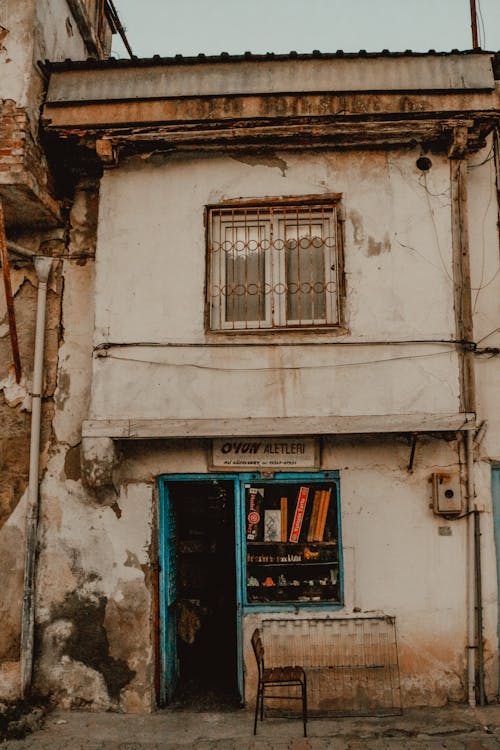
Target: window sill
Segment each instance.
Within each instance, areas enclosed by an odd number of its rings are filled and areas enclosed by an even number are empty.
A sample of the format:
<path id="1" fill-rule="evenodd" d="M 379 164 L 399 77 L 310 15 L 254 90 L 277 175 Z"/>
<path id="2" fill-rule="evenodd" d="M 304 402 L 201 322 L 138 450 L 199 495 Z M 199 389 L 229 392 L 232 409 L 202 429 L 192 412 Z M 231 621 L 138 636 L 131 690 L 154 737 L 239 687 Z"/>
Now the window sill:
<path id="1" fill-rule="evenodd" d="M 218 331 L 210 330 L 205 331 L 205 343 L 224 343 L 229 339 L 232 344 L 253 344 L 270 345 L 297 343 L 318 344 L 328 343 L 328 339 L 336 339 L 350 334 L 350 330 L 343 326 L 324 326 L 320 327 L 300 328 L 272 328 L 256 330 L 222 330 Z"/>

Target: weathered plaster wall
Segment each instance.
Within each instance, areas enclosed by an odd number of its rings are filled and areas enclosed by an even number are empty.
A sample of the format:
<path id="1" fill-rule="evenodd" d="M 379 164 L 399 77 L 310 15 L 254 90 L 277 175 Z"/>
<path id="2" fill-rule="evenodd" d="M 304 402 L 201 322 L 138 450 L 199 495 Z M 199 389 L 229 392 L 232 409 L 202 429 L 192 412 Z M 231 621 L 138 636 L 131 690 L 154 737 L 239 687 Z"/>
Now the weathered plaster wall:
<path id="1" fill-rule="evenodd" d="M 42 538 L 39 564 L 38 599 L 39 658 L 36 669 L 36 687 L 39 692 L 49 694 L 63 707 L 121 708 L 128 711 L 146 711 L 150 708 L 153 683 L 152 650 L 149 552 L 153 506 L 151 485 L 131 484 L 122 488 L 111 505 L 92 504 L 78 482 L 61 478 L 62 459 L 53 463 L 54 473 L 48 472 L 43 485 Z"/>
<path id="2" fill-rule="evenodd" d="M 63 338 L 59 352 L 57 387 L 54 396 L 55 409 L 53 427 L 56 440 L 41 489 L 40 548 L 37 585 L 37 659 L 35 673 L 36 691 L 49 695 L 63 707 L 87 706 L 100 709 L 119 708 L 129 711 L 148 711 L 152 704 L 151 566 L 150 561 L 151 528 L 154 511 L 152 484 L 139 482 L 124 484 L 116 493 L 113 489 L 98 498 L 83 490 L 80 471 L 81 424 L 88 410 L 93 326 L 94 258 L 97 218 L 97 195 L 92 185 L 77 191 L 70 218 L 68 257 L 63 264 L 64 290 L 61 325 Z"/>
<path id="3" fill-rule="evenodd" d="M 38 0 L 36 10 L 36 25 L 37 33 L 35 39 L 35 60 L 49 60 L 54 63 L 65 59 L 78 60 L 86 59 L 88 55 L 87 49 L 83 41 L 69 6 L 66 0 Z"/>
<path id="4" fill-rule="evenodd" d="M 8 574 L 0 593 L 0 615 L 2 622 L 2 635 L 0 639 L 0 697 L 13 698 L 19 690 L 18 674 L 20 627 L 24 558 L 24 519 L 26 491 L 28 479 L 31 412 L 31 390 L 37 287 L 37 279 L 31 263 L 23 263 L 12 270 L 13 292 L 22 369 L 21 383 L 16 384 L 12 366 L 12 359 L 4 296 L 0 295 L 0 538 L 0 565 Z M 56 368 L 59 337 L 60 298 L 62 283 L 60 271 L 55 267 L 51 275 L 47 300 L 47 318 L 44 365 L 44 385 L 42 407 L 40 477 L 47 467 L 52 439 L 52 421 L 54 414 L 54 394 L 56 383 Z M 25 245 L 29 240 L 38 247 L 41 237 L 22 238 Z"/>
<path id="5" fill-rule="evenodd" d="M 297 153 L 247 158 L 191 158 L 151 156 L 107 172 L 102 185 L 97 259 L 96 342 L 204 342 L 229 340 L 222 334 L 204 334 L 205 239 L 204 206 L 230 198 L 341 192 L 346 213 L 345 265 L 347 293 L 345 307 L 347 340 L 379 341 L 454 338 L 451 256 L 449 165 L 445 157 L 433 156 L 433 167 L 426 177 L 414 166 L 419 151 L 372 153 Z M 229 362 L 226 349 L 189 348 L 113 349 L 94 364 L 92 411 L 93 417 L 210 417 L 459 412 L 457 359 L 452 345 L 335 347 L 269 348 L 261 336 L 262 347 L 233 347 Z M 273 341 L 312 341 L 312 335 L 273 335 Z M 336 340 L 325 334 L 318 342 Z"/>
<path id="6" fill-rule="evenodd" d="M 0 7 L 0 32 L 1 36 L 0 47 L 1 97 L 15 101 L 20 106 L 27 106 L 33 60 L 34 38 L 32 32 L 35 14 L 36 0 L 27 0 L 21 3 L 16 0 L 4 0 Z"/>
<path id="7" fill-rule="evenodd" d="M 439 704 L 465 699 L 467 611 L 467 566 L 466 519 L 448 520 L 435 516 L 429 506 L 431 502 L 430 476 L 434 470 L 461 471 L 459 457 L 462 453 L 456 440 L 431 435 L 419 437 L 413 471 L 408 471 L 410 443 L 406 436 L 360 436 L 331 438 L 323 442 L 321 469 L 340 471 L 345 608 L 329 612 L 308 609 L 295 613 L 255 615 L 249 610 L 245 613 L 243 638 L 247 697 L 251 701 L 254 693 L 255 661 L 250 646 L 250 636 L 262 618 L 321 616 L 339 617 L 383 614 L 395 616 L 404 706 Z M 201 441 L 158 441 L 119 444 L 123 457 L 115 477 L 116 482 L 125 483 L 130 480 L 150 482 L 161 473 L 203 473 L 208 471 L 208 443 Z M 485 634 L 487 691 L 490 696 L 496 695 L 496 620 L 492 615 L 496 599 L 496 580 L 486 579 L 484 592 L 486 605 Z M 444 526 L 448 535 L 440 535 Z"/>
<path id="8" fill-rule="evenodd" d="M 151 706 L 150 568 L 147 564 L 151 537 L 152 497 L 151 485 L 123 487 L 118 497 L 112 492 L 98 501 L 83 491 L 80 476 L 81 423 L 88 411 L 93 327 L 94 261 L 98 199 L 95 185 L 89 184 L 78 188 L 69 218 L 66 240 L 44 241 L 44 234 L 18 236 L 23 245 L 55 255 L 48 296 L 42 420 L 39 552 L 36 640 L 36 690 L 50 693 L 65 706 L 91 704 L 97 707 L 120 707 L 129 710 L 146 710 Z M 4 307 L 0 312 L 0 387 L 0 419 L 2 426 L 0 441 L 0 563 L 9 574 L 0 594 L 1 635 L 0 640 L 0 699 L 19 696 L 19 646 L 24 557 L 24 519 L 29 456 L 31 371 L 32 367 L 37 281 L 30 263 L 22 262 L 12 273 L 23 373 L 22 383 L 17 387 L 8 366 L 11 356 Z"/>
<path id="9" fill-rule="evenodd" d="M 18 107 L 26 108 L 35 135 L 45 82 L 37 63 L 44 60 L 86 59 L 86 49 L 78 30 L 76 23 L 65 0 L 22 0 L 3 0 L 0 9 L 0 99 L 14 101 Z"/>
<path id="10" fill-rule="evenodd" d="M 38 283 L 32 264 L 23 263 L 17 268 L 12 269 L 12 279 L 18 336 L 22 369 L 21 383 L 16 384 L 12 363 L 12 356 L 4 294 L 0 296 L 0 417 L 2 427 L 0 438 L 0 459 L 1 463 L 0 486 L 0 528 L 24 493 L 28 476 L 31 409 L 30 388 L 32 376 L 37 287 Z M 60 273 L 55 269 L 51 276 L 47 307 L 47 327 L 45 361 L 45 382 L 42 427 L 41 452 L 45 459 L 50 435 L 53 406 L 52 400 L 55 388 L 57 353 L 59 338 L 59 312 L 61 285 Z"/>
<path id="11" fill-rule="evenodd" d="M 218 338 L 204 333 L 205 238 L 202 213 L 205 204 L 240 196 L 343 192 L 346 218 L 347 339 L 454 338 L 450 213 L 449 166 L 445 158 L 433 155 L 433 168 L 426 177 L 414 167 L 418 151 L 369 154 L 292 154 L 257 157 L 176 158 L 155 156 L 132 162 L 106 174 L 102 184 L 97 279 L 93 276 L 98 197 L 92 185 L 77 190 L 62 260 L 55 262 L 50 293 L 44 414 L 37 610 L 36 690 L 51 695 L 61 706 L 148 711 L 154 706 L 153 564 L 156 558 L 156 478 L 162 473 L 207 472 L 207 445 L 201 441 L 152 441 L 117 445 L 124 455 L 113 476 L 115 487 L 93 494 L 83 488 L 80 470 L 81 424 L 90 409 L 93 343 L 128 341 L 191 342 L 200 346 L 190 350 L 149 348 L 112 350 L 95 361 L 91 414 L 97 417 L 220 416 L 458 412 L 458 371 L 455 350 L 445 346 L 332 348 L 323 342 L 319 347 L 236 348 L 230 353 L 203 349 L 203 343 Z M 333 438 L 324 442 L 321 468 L 340 471 L 345 572 L 345 614 L 379 612 L 396 616 L 404 705 L 463 699 L 466 658 L 467 567 L 466 520 L 444 521 L 430 511 L 430 473 L 443 468 L 459 471 L 459 445 L 435 435 L 419 438 L 413 473 L 407 470 L 410 447 L 406 436 Z M 16 697 L 19 686 L 19 618 L 22 589 L 24 503 L 20 501 L 26 485 L 29 432 L 28 392 L 33 342 L 35 279 L 28 265 L 12 272 L 28 379 L 17 388 L 7 370 L 1 373 L 0 420 L 8 427 L 1 439 L 0 528 L 0 567 L 12 572 L 0 596 L 0 697 Z M 476 341 L 498 328 L 498 237 L 491 162 L 488 150 L 471 160 L 469 191 Z M 498 388 L 498 358 L 477 360 L 479 415 L 490 420 L 475 478 L 482 514 L 487 685 L 490 696 L 496 693 L 496 622 L 497 590 L 490 496 L 490 463 L 498 460 L 500 424 L 491 412 Z M 254 661 L 248 649 L 250 635 L 260 617 L 248 613 L 243 623 L 248 692 L 253 693 Z M 0 362 L 10 360 L 4 309 L 0 314 Z M 20 238 L 37 248 L 41 235 Z"/>
<path id="12" fill-rule="evenodd" d="M 49 695 L 62 706 L 88 706 L 146 712 L 153 705 L 152 604 L 151 529 L 154 515 L 153 484 L 133 481 L 96 497 L 83 490 L 80 472 L 81 423 L 88 411 L 93 328 L 94 262 L 98 199 L 95 185 L 87 184 L 77 189 L 68 224 L 66 244 L 49 246 L 59 257 L 54 260 L 53 280 L 57 293 L 50 291 L 47 344 L 43 442 L 42 449 L 36 619 L 35 692 Z M 3 414 L 13 430 L 2 431 L 2 455 L 10 472 L 18 472 L 20 487 L 13 486 L 11 474 L 2 475 L 4 494 L 1 507 L 5 523 L 0 532 L 0 558 L 3 570 L 9 570 L 8 583 L 0 593 L 2 632 L 0 639 L 0 698 L 16 698 L 19 694 L 19 648 L 24 550 L 24 524 L 25 502 L 19 502 L 26 483 L 29 440 L 29 413 L 21 412 L 15 400 L 26 395 L 26 388 L 15 388 L 5 372 Z M 22 331 L 21 357 L 32 356 L 35 291 L 29 267 L 13 273 Z M 2 319 L 3 362 L 9 360 L 7 327 Z M 23 282 L 33 298 L 19 299 Z"/>
<path id="13" fill-rule="evenodd" d="M 468 185 L 472 297 L 474 320 L 474 339 L 480 347 L 500 348 L 500 276 L 499 211 L 493 141 L 490 137 L 484 149 L 469 160 Z M 493 527 L 491 480 L 493 466 L 500 466 L 500 414 L 499 405 L 500 383 L 500 356 L 487 353 L 475 357 L 475 369 L 478 424 L 486 421 L 486 430 L 476 450 L 475 490 L 478 507 L 485 510 L 481 514 L 482 556 L 485 615 L 488 632 L 486 636 L 489 649 L 494 652 L 491 658 L 492 666 L 496 666 L 498 659 L 498 638 L 496 634 L 498 615 L 498 589 L 496 558 L 500 551 L 496 551 Z"/>
<path id="14" fill-rule="evenodd" d="M 500 344 L 499 322 L 500 318 L 500 274 L 499 229 L 498 224 L 499 214 L 493 145 L 491 138 L 483 151 L 471 158 L 468 175 L 469 191 L 469 226 L 471 255 L 472 297 L 474 317 L 474 334 L 476 342 L 482 347 L 498 348 Z M 476 358 L 476 373 L 479 417 L 488 421 L 488 428 L 481 446 L 481 455 L 485 460 L 500 461 L 500 413 L 498 407 L 498 394 L 500 390 L 500 358 L 487 354 Z"/>
<path id="15" fill-rule="evenodd" d="M 93 330 L 94 256 L 97 218 L 97 194 L 95 184 L 77 188 L 67 226 L 29 231 L 29 226 L 44 223 L 49 208 L 51 222 L 59 218 L 46 161 L 39 142 L 38 121 L 45 83 L 38 61 L 86 58 L 86 49 L 66 0 L 6 0 L 0 4 L 0 188 L 7 224 L 8 238 L 33 251 L 54 257 L 48 292 L 44 366 L 40 475 L 43 479 L 40 492 L 39 581 L 40 616 L 36 627 L 39 691 L 51 692 L 55 682 L 62 704 L 71 705 L 75 693 L 80 706 L 90 700 L 103 707 L 120 705 L 134 711 L 149 706 L 147 666 L 149 596 L 141 542 L 151 537 L 145 532 L 138 543 L 133 535 L 109 529 L 108 514 L 116 521 L 123 514 L 122 528 L 144 499 L 136 488 L 122 489 L 123 500 L 112 499 L 113 510 L 103 510 L 102 549 L 110 551 L 118 538 L 128 545 L 125 554 L 119 545 L 115 552 L 121 566 L 115 564 L 117 578 L 98 583 L 99 560 L 83 574 L 78 565 L 78 545 L 85 547 L 91 519 L 84 518 L 85 528 L 77 527 L 78 514 L 63 515 L 58 527 L 59 504 L 68 512 L 72 492 L 82 499 L 79 451 L 82 419 L 87 416 L 91 369 L 91 346 Z M 19 659 L 24 557 L 24 529 L 30 441 L 30 400 L 36 311 L 37 279 L 31 262 L 12 260 L 12 282 L 23 375 L 21 383 L 16 385 L 12 370 L 9 333 L 3 292 L 0 298 L 0 564 L 6 579 L 0 593 L 0 700 L 20 697 Z M 132 630 L 132 618 L 146 638 L 146 648 L 136 638 L 127 646 L 126 634 Z M 133 519 L 129 525 L 140 537 L 139 524 Z M 69 527 L 68 540 L 55 532 Z M 54 524 L 47 531 L 43 522 L 49 517 Z M 147 528 L 149 518 L 147 509 L 141 517 Z M 80 648 L 83 641 L 92 644 L 87 650 Z"/>
<path id="16" fill-rule="evenodd" d="M 87 51 L 69 7 L 65 0 L 3 0 L 0 9 L 0 94 L 1 98 L 14 100 L 20 106 L 26 107 L 33 113 L 38 110 L 43 84 L 42 74 L 37 67 L 37 63 L 47 60 L 56 61 L 67 59 L 81 60 L 87 58 Z"/>
<path id="17" fill-rule="evenodd" d="M 87 51 L 78 27 L 65 0 L 28 0 L 21 2 L 17 0 L 4 0 L 0 7 L 0 197 L 3 203 L 6 224 L 11 227 L 41 226 L 60 222 L 59 207 L 56 202 L 53 178 L 39 139 L 39 126 L 40 112 L 46 86 L 46 76 L 39 65 L 46 60 L 86 59 Z"/>

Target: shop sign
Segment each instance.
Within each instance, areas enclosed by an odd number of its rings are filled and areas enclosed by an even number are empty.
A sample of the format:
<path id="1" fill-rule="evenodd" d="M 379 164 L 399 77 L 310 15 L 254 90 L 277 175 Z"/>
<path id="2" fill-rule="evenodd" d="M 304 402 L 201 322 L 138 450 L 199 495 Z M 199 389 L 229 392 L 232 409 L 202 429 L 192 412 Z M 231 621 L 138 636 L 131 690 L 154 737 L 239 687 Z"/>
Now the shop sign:
<path id="1" fill-rule="evenodd" d="M 212 469 L 265 469 L 276 470 L 317 469 L 319 465 L 319 450 L 318 441 L 313 438 L 270 438 L 255 437 L 251 438 L 235 438 L 213 439 L 212 444 Z"/>

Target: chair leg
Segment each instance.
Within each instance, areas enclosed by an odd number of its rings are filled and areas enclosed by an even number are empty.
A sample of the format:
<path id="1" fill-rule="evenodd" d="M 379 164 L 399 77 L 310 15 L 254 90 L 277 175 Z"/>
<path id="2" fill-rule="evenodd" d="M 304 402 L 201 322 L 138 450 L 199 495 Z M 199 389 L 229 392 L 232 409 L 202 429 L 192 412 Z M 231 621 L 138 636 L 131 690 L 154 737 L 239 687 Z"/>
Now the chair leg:
<path id="1" fill-rule="evenodd" d="M 304 737 L 307 737 L 307 693 L 306 678 L 304 674 L 304 682 L 302 686 L 302 695 L 303 713 L 303 717 Z"/>
<path id="2" fill-rule="evenodd" d="M 264 682 L 261 687 L 261 702 L 260 719 L 262 723 L 264 719 L 264 697 L 265 687 Z"/>
<path id="3" fill-rule="evenodd" d="M 260 693 L 261 686 L 260 685 L 260 681 L 259 681 L 257 689 L 256 701 L 254 719 L 254 732 L 253 730 L 254 735 L 256 735 L 257 729 L 257 724 L 259 707 Z"/>

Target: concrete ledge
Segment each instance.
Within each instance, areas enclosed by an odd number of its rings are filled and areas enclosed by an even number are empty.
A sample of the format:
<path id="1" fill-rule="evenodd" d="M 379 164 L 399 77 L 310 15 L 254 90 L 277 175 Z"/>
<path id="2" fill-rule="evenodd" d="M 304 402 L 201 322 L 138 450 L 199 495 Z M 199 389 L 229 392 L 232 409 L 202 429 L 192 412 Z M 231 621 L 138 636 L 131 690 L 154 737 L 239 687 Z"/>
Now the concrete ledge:
<path id="1" fill-rule="evenodd" d="M 301 435 L 351 434 L 364 433 L 380 433 L 435 432 L 475 429 L 475 413 L 458 413 L 451 414 L 368 415 L 358 416 L 320 416 L 216 419 L 92 419 L 84 422 L 82 434 L 83 438 L 98 437 L 107 437 L 117 439 L 180 438 L 204 438 L 234 436 Z"/>

